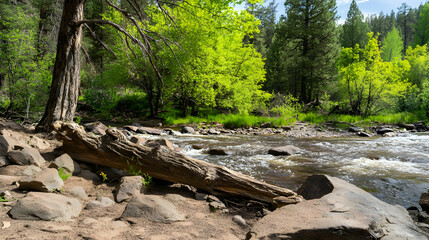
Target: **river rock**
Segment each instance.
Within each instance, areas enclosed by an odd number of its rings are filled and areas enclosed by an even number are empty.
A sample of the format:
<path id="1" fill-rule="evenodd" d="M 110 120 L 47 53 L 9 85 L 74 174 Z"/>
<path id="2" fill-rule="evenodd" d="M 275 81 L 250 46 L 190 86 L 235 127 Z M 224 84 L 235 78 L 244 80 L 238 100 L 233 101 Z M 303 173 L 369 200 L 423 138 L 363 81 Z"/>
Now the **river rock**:
<path id="1" fill-rule="evenodd" d="M 58 169 L 62 168 L 68 173 L 72 174 L 76 174 L 80 173 L 81 170 L 78 164 L 67 154 L 63 154 L 55 159 L 51 164 L 49 167 L 52 168 Z"/>
<path id="2" fill-rule="evenodd" d="M 159 196 L 151 195 L 135 195 L 130 201 L 122 214 L 121 218 L 141 218 L 155 222 L 169 223 L 173 222 L 182 221 L 185 219 L 183 215 L 179 213 L 174 205 L 170 202 L 163 198 Z"/>
<path id="3" fill-rule="evenodd" d="M 386 132 L 388 133 L 384 133 L 383 136 L 384 137 L 394 137 L 398 135 L 396 132 Z"/>
<path id="4" fill-rule="evenodd" d="M 182 127 L 181 133 L 184 134 L 194 134 L 195 132 L 195 130 L 191 127 L 186 126 Z"/>
<path id="5" fill-rule="evenodd" d="M 398 127 L 402 128 L 406 128 L 405 129 L 410 131 L 411 130 L 415 130 L 416 127 L 412 124 L 399 123 L 398 126 Z"/>
<path id="6" fill-rule="evenodd" d="M 364 132 L 364 129 L 360 127 L 351 127 L 347 130 L 350 132 L 356 133 L 360 132 Z"/>
<path id="7" fill-rule="evenodd" d="M 264 123 L 259 126 L 262 128 L 270 128 L 271 127 L 271 123 L 269 122 L 265 123 Z"/>
<path id="8" fill-rule="evenodd" d="M 364 137 L 369 137 L 372 136 L 368 133 L 364 132 L 359 132 L 358 131 L 357 136 Z"/>
<path id="9" fill-rule="evenodd" d="M 58 194 L 49 193 L 29 192 L 27 196 L 19 200 L 12 208 L 9 212 L 10 216 L 15 219 L 26 220 L 65 221 L 69 220 L 79 215 L 81 211 L 81 206 L 80 202 L 76 199 L 63 196 Z"/>
<path id="10" fill-rule="evenodd" d="M 269 149 L 268 153 L 275 156 L 288 155 L 292 155 L 297 153 L 301 151 L 301 149 L 297 147 L 291 145 L 287 145 L 287 146 L 278 147 L 270 149 Z"/>
<path id="11" fill-rule="evenodd" d="M 422 132 L 427 131 L 428 128 L 427 127 L 424 123 L 425 122 L 419 121 L 421 122 L 416 122 L 412 124 L 416 127 L 415 128 L 418 132 Z"/>
<path id="12" fill-rule="evenodd" d="M 419 204 L 422 208 L 422 210 L 428 213 L 429 213 L 429 191 L 426 193 L 422 193 L 419 201 Z"/>
<path id="13" fill-rule="evenodd" d="M 159 146 L 164 146 L 170 149 L 171 150 L 175 150 L 174 146 L 173 145 L 169 140 L 165 139 L 158 139 L 154 140 L 149 140 L 144 144 L 147 146 L 152 147 L 150 148 L 155 148 Z"/>
<path id="14" fill-rule="evenodd" d="M 160 135 L 162 134 L 162 130 L 153 128 L 145 127 L 140 127 L 137 129 L 137 133 L 147 134 L 154 135 Z"/>
<path id="15" fill-rule="evenodd" d="M 97 135 L 105 135 L 108 128 L 107 126 L 100 122 L 94 122 L 92 123 L 88 123 L 84 124 L 85 129 L 87 132 L 91 132 Z"/>
<path id="16" fill-rule="evenodd" d="M 8 150 L 7 155 L 11 161 L 19 165 L 28 165 L 32 164 L 37 166 L 40 167 L 46 162 L 45 160 L 36 149 L 29 147 L 25 146 L 21 146 L 15 145 L 13 149 L 14 150 Z"/>
<path id="17" fill-rule="evenodd" d="M 20 181 L 19 182 L 19 189 L 22 190 L 30 190 L 44 192 L 52 192 L 56 190 L 60 190 L 63 187 L 64 183 L 62 179 L 60 178 L 57 170 L 52 168 L 47 168 L 41 172 L 31 176 L 26 177 Z"/>
<path id="18" fill-rule="evenodd" d="M 208 130 L 208 134 L 213 135 L 219 135 L 220 133 L 221 132 L 213 128 L 211 128 Z"/>
<path id="19" fill-rule="evenodd" d="M 6 166 L 10 164 L 10 163 L 9 159 L 5 156 L 1 156 L 0 154 L 0 167 Z"/>
<path id="20" fill-rule="evenodd" d="M 228 155 L 228 153 L 223 149 L 210 149 L 206 152 L 210 155 Z"/>
<path id="21" fill-rule="evenodd" d="M 338 178 L 321 175 L 309 176 L 298 193 L 314 199 L 303 201 L 294 205 L 288 205 L 278 209 L 263 218 L 253 226 L 246 239 L 316 239 L 320 240 L 345 239 L 427 239 L 416 226 L 408 214 L 407 210 L 398 205 L 394 206 L 380 200 L 363 190 Z"/>
<path id="22" fill-rule="evenodd" d="M 129 125 L 122 127 L 126 130 L 133 132 L 137 132 L 138 128 L 137 126 Z"/>
<path id="23" fill-rule="evenodd" d="M 115 201 L 118 203 L 129 200 L 135 195 L 139 195 L 142 191 L 143 185 L 143 177 L 141 176 L 125 176 L 127 177 L 122 177 L 120 183 L 117 188 L 115 194 Z"/>
<path id="24" fill-rule="evenodd" d="M 384 127 L 385 128 L 380 128 L 376 130 L 377 134 L 383 134 L 393 132 L 395 131 L 393 129 Z"/>

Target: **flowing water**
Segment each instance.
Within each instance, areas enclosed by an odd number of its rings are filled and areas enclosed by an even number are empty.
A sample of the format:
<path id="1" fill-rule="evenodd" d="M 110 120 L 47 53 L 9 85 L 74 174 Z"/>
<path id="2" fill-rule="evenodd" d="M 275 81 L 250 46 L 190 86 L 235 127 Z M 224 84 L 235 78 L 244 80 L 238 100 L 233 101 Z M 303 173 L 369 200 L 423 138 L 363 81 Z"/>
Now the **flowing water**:
<path id="1" fill-rule="evenodd" d="M 289 138 L 278 135 L 260 135 L 256 136 L 244 135 L 191 135 L 163 136 L 170 140 L 175 146 L 182 148 L 182 152 L 188 156 L 224 166 L 272 184 L 296 190 L 305 180 L 307 176 L 314 174 L 326 174 L 340 178 L 352 183 L 364 189 L 380 199 L 392 204 L 399 204 L 405 207 L 418 206 L 418 201 L 421 193 L 429 190 L 429 134 L 401 134 L 396 137 L 380 138 L 313 138 L 305 139 Z M 293 156 L 274 156 L 267 154 L 269 148 L 285 145 L 293 145 L 305 150 L 301 153 Z M 204 153 L 210 148 L 218 148 L 225 149 L 229 155 L 225 156 L 212 156 Z M 204 149 L 196 150 L 192 148 L 194 144 L 204 146 Z M 151 136 L 144 137 L 155 138 Z"/>

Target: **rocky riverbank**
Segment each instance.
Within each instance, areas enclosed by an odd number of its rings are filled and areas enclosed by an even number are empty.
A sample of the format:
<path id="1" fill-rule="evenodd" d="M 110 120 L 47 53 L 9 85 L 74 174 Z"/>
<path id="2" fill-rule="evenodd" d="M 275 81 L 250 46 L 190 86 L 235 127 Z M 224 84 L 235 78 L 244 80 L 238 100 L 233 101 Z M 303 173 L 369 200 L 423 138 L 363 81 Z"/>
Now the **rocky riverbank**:
<path id="1" fill-rule="evenodd" d="M 36 134 L 31 126 L 27 127 L 1 119 L 0 125 L 0 228 L 1 237 L 5 239 L 245 239 L 314 239 L 315 235 L 322 239 L 428 239 L 422 229 L 429 229 L 427 214 L 423 211 L 411 209 L 417 225 L 410 217 L 404 208 L 387 204 L 358 188 L 339 179 L 325 176 L 317 176 L 309 178 L 304 186 L 297 192 L 307 200 L 295 205 L 273 206 L 252 200 L 229 198 L 218 198 L 187 185 L 167 183 L 159 180 L 150 181 L 139 176 L 134 176 L 122 170 L 91 165 L 75 161 L 61 150 L 61 142 L 55 139 L 55 134 Z M 212 126 L 203 129 L 196 126 L 177 129 L 185 133 L 204 134 L 280 134 L 306 132 L 325 133 L 316 130 L 311 126 L 302 126 L 298 124 L 290 129 L 281 128 L 282 133 L 274 133 L 280 129 L 265 128 L 238 130 L 227 130 L 220 127 Z M 138 133 L 145 133 L 157 135 L 170 134 L 179 134 L 177 130 L 132 126 L 124 126 L 124 131 L 130 141 L 150 147 L 154 143 L 134 135 Z M 97 123 L 86 125 L 87 130 L 102 136 L 108 127 Z M 423 210 L 427 211 L 427 200 L 423 195 L 421 202 Z M 175 148 L 167 141 L 163 141 L 166 147 Z M 347 136 L 358 133 L 346 132 Z M 295 137 L 311 137 L 301 135 Z M 64 180 L 66 175 L 71 175 Z"/>

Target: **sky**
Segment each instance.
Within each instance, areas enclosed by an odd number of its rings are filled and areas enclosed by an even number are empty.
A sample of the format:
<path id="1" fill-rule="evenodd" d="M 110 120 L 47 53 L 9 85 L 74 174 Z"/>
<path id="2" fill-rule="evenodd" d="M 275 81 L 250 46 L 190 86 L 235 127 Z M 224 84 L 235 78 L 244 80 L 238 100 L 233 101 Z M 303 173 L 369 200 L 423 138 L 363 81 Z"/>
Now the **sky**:
<path id="1" fill-rule="evenodd" d="M 365 17 L 374 14 L 379 14 L 380 12 L 389 13 L 393 10 L 396 12 L 403 2 L 405 2 L 413 8 L 417 8 L 420 4 L 424 4 L 427 0 L 357 0 L 358 7 L 365 16 Z M 352 0 L 337 0 L 337 5 L 338 7 L 337 12 L 340 17 L 339 23 L 344 23 Z M 278 19 L 280 16 L 285 14 L 285 10 L 284 5 L 285 0 L 276 0 L 277 3 L 278 1 L 277 14 Z M 269 2 L 272 0 L 264 0 L 264 2 Z M 238 7 L 239 10 L 242 7 Z"/>

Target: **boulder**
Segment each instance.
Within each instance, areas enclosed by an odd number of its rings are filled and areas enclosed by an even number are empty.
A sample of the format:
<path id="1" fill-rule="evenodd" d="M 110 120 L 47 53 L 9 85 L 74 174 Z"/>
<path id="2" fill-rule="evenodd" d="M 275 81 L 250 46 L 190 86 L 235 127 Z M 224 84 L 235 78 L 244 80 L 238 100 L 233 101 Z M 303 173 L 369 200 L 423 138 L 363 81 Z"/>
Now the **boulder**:
<path id="1" fill-rule="evenodd" d="M 127 177 L 122 177 L 120 183 L 117 188 L 115 194 L 115 201 L 119 203 L 125 201 L 130 200 L 134 195 L 138 195 L 142 192 L 143 184 L 143 177 L 141 176 L 125 176 Z"/>
<path id="2" fill-rule="evenodd" d="M 394 137 L 398 135 L 396 132 L 386 132 L 388 133 L 384 133 L 383 136 L 384 137 Z"/>
<path id="3" fill-rule="evenodd" d="M 194 134 L 195 132 L 195 131 L 192 127 L 184 126 L 183 128 L 182 126 L 181 133 L 184 134 Z"/>
<path id="4" fill-rule="evenodd" d="M 259 126 L 262 128 L 270 128 L 271 127 L 271 123 L 269 122 L 265 123 L 264 123 Z"/>
<path id="5" fill-rule="evenodd" d="M 39 167 L 32 165 L 28 166 L 26 169 L 25 168 L 22 172 L 23 175 L 27 176 L 31 176 L 36 174 L 42 172 L 42 169 Z"/>
<path id="6" fill-rule="evenodd" d="M 422 132 L 427 131 L 428 128 L 427 127 L 424 123 L 425 122 L 419 121 L 421 122 L 416 122 L 412 124 L 416 127 L 415 128 L 418 132 Z"/>
<path id="7" fill-rule="evenodd" d="M 359 132 L 358 131 L 357 136 L 364 137 L 369 137 L 372 136 L 368 133 L 364 132 Z"/>
<path id="8" fill-rule="evenodd" d="M 21 177 L 17 176 L 0 175 L 0 187 L 6 187 L 10 186 L 15 182 L 17 182 L 21 180 Z"/>
<path id="9" fill-rule="evenodd" d="M 382 134 L 380 135 L 392 132 L 394 132 L 394 130 L 390 128 L 384 127 L 383 128 L 379 128 L 376 130 L 377 134 Z"/>
<path id="10" fill-rule="evenodd" d="M 6 166 L 10 164 L 10 163 L 9 159 L 5 156 L 1 156 L 0 154 L 0 167 Z"/>
<path id="11" fill-rule="evenodd" d="M 291 145 L 287 145 L 287 146 L 278 147 L 269 149 L 268 153 L 275 156 L 288 155 L 292 155 L 297 153 L 301 151 L 303 151 L 299 148 Z"/>
<path id="12" fill-rule="evenodd" d="M 282 126 L 281 128 L 285 131 L 289 131 L 293 128 L 290 126 Z"/>
<path id="13" fill-rule="evenodd" d="M 55 159 L 51 164 L 49 167 L 52 168 L 58 169 L 62 168 L 68 173 L 72 174 L 76 174 L 80 173 L 81 170 L 79 164 L 72 159 L 68 154 L 63 154 Z"/>
<path id="14" fill-rule="evenodd" d="M 419 204 L 422 208 L 422 210 L 428 213 L 429 213 L 429 191 L 426 193 L 422 193 L 419 201 Z"/>
<path id="15" fill-rule="evenodd" d="M 49 148 L 52 146 L 49 143 L 42 139 L 36 136 L 32 135 L 31 135 L 27 141 L 27 144 L 32 147 L 40 150 L 44 150 Z"/>
<path id="16" fill-rule="evenodd" d="M 211 128 L 208 130 L 208 134 L 213 135 L 219 135 L 220 133 L 221 132 L 213 128 Z"/>
<path id="17" fill-rule="evenodd" d="M 165 139 L 157 139 L 155 140 L 149 140 L 144 144 L 147 146 L 153 148 L 155 148 L 159 146 L 164 146 L 174 151 L 175 149 L 173 145 L 169 140 Z"/>
<path id="18" fill-rule="evenodd" d="M 113 200 L 108 197 L 97 197 L 97 199 L 88 203 L 85 208 L 86 209 L 104 208 L 107 207 L 114 205 L 116 203 Z"/>
<path id="19" fill-rule="evenodd" d="M 84 124 L 85 129 L 87 132 L 91 132 L 97 135 L 105 135 L 108 128 L 107 126 L 100 122 L 92 122 L 94 123 L 90 123 Z"/>
<path id="20" fill-rule="evenodd" d="M 15 145 L 18 145 L 18 142 L 10 135 L 13 134 L 9 131 L 2 130 L 0 134 L 0 155 L 4 155 L 9 151 L 13 149 Z"/>
<path id="21" fill-rule="evenodd" d="M 210 149 L 206 152 L 210 155 L 228 155 L 228 153 L 223 149 Z"/>
<path id="22" fill-rule="evenodd" d="M 414 130 L 417 128 L 412 124 L 399 123 L 398 126 L 398 127 L 402 128 L 406 128 L 404 129 L 411 131 L 409 130 Z"/>
<path id="23" fill-rule="evenodd" d="M 360 132 L 364 132 L 364 129 L 360 127 L 351 127 L 347 130 L 350 132 L 356 133 Z"/>
<path id="24" fill-rule="evenodd" d="M 163 130 L 153 128 L 145 127 L 139 127 L 136 132 L 138 133 L 154 135 L 161 135 L 162 131 Z"/>
<path id="25" fill-rule="evenodd" d="M 267 215 L 254 225 L 252 230 L 248 232 L 246 239 L 317 239 L 321 240 L 344 239 L 427 239 L 416 226 L 405 208 L 388 204 L 380 200 L 363 190 L 338 178 L 321 175 L 309 176 L 306 182 L 297 192 L 307 199 L 294 205 L 284 206 Z"/>
<path id="26" fill-rule="evenodd" d="M 176 207 L 170 202 L 163 198 L 159 196 L 151 195 L 135 195 L 130 201 L 122 214 L 121 218 L 141 218 L 155 222 L 169 223 L 173 222 L 182 221 L 186 218 L 177 211 Z"/>
<path id="27" fill-rule="evenodd" d="M 45 160 L 36 149 L 29 147 L 25 146 L 21 146 L 15 145 L 13 149 L 8 151 L 7 154 L 8 158 L 9 156 L 10 161 L 19 165 L 28 165 L 32 164 L 37 166 L 40 167 L 46 162 Z"/>
<path id="28" fill-rule="evenodd" d="M 12 208 L 9 212 L 10 216 L 15 219 L 25 220 L 66 221 L 70 220 L 75 217 L 79 215 L 81 211 L 81 206 L 80 202 L 76 199 L 63 196 L 58 194 L 49 193 L 29 192 L 27 196 L 19 200 Z"/>
<path id="29" fill-rule="evenodd" d="M 193 149 L 198 150 L 200 150 L 206 148 L 202 145 L 193 144 L 192 147 Z"/>
<path id="30" fill-rule="evenodd" d="M 30 190 L 44 192 L 52 192 L 58 190 L 59 190 L 63 187 L 64 183 L 62 179 L 60 178 L 57 170 L 52 168 L 47 168 L 39 173 L 26 177 L 19 181 L 20 186 L 19 187 L 20 190 Z"/>
<path id="31" fill-rule="evenodd" d="M 125 126 L 124 125 L 124 129 L 132 132 L 137 132 L 138 128 L 137 126 L 129 125 Z"/>

